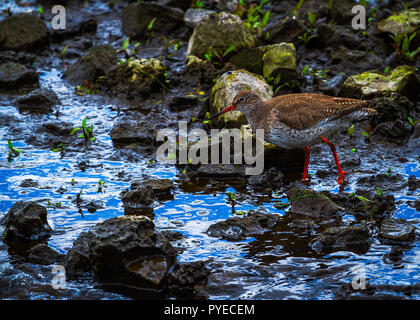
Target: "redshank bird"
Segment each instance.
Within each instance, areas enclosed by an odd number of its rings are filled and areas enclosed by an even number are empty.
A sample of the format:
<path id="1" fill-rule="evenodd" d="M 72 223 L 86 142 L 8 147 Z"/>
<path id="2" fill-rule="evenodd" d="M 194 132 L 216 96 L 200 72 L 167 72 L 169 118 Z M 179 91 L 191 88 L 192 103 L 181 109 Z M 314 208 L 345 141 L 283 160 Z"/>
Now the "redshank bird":
<path id="1" fill-rule="evenodd" d="M 310 153 L 309 147 L 320 142 L 326 143 L 332 150 L 338 172 L 338 184 L 345 182 L 345 174 L 349 173 L 341 169 L 335 146 L 327 139 L 340 129 L 349 127 L 352 122 L 364 120 L 376 114 L 376 110 L 367 107 L 372 101 L 328 96 L 320 94 L 303 93 L 299 94 L 285 94 L 265 101 L 256 93 L 252 91 L 242 91 L 236 95 L 230 106 L 212 116 L 211 119 L 229 111 L 238 110 L 244 114 L 253 131 L 257 129 L 264 129 L 264 140 L 283 148 L 290 149 L 303 147 L 305 152 L 304 171 L 302 181 L 307 182 L 308 168 Z"/>

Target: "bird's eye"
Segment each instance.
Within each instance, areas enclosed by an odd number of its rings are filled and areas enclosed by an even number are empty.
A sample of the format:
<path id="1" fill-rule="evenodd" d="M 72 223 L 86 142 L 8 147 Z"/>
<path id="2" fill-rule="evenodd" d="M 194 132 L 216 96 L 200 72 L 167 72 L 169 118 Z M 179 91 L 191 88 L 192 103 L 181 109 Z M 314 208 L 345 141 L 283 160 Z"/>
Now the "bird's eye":
<path id="1" fill-rule="evenodd" d="M 245 97 L 241 97 L 240 99 L 239 97 L 239 102 L 241 102 L 241 103 L 245 101 Z"/>

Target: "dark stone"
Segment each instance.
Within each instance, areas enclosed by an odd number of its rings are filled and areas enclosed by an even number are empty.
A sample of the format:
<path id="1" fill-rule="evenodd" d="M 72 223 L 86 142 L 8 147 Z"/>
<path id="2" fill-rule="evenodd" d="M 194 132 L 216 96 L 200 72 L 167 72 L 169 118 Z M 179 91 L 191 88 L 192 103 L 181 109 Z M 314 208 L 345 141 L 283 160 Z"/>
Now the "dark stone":
<path id="1" fill-rule="evenodd" d="M 287 191 L 287 195 L 290 203 L 291 203 L 290 213 L 294 214 L 298 214 L 310 216 L 315 217 L 327 217 L 334 216 L 343 209 L 324 194 L 311 189 L 305 186 L 300 182 L 291 185 Z"/>
<path id="2" fill-rule="evenodd" d="M 0 89 L 19 89 L 24 87 L 28 88 L 39 87 L 38 77 L 37 73 L 29 70 L 23 65 L 11 62 L 0 65 Z"/>
<path id="3" fill-rule="evenodd" d="M 352 8 L 357 4 L 359 4 L 354 0 L 334 0 L 332 6 L 328 10 L 328 14 L 332 20 L 339 24 L 346 25 L 351 25 L 351 22 L 354 16 L 352 12 Z"/>
<path id="4" fill-rule="evenodd" d="M 372 241 L 366 222 L 364 221 L 358 225 L 342 227 L 337 227 L 329 228 L 317 237 L 311 241 L 310 245 L 316 252 L 333 250 L 334 251 L 339 251 L 343 250 L 345 251 L 366 252 L 369 248 Z"/>
<path id="5" fill-rule="evenodd" d="M 283 174 L 278 168 L 272 167 L 261 174 L 259 175 L 255 175 L 249 176 L 248 180 L 248 184 L 255 188 L 266 188 L 273 189 L 277 188 L 282 185 L 283 181 L 282 182 Z"/>
<path id="6" fill-rule="evenodd" d="M 46 208 L 35 202 L 26 202 L 20 201 L 15 203 L 5 216 L 1 219 L 0 224 L 5 225 L 5 230 L 3 234 L 3 241 L 7 243 L 12 243 L 18 241 L 38 241 L 46 238 L 50 236 L 52 230 L 47 221 L 47 213 Z"/>
<path id="7" fill-rule="evenodd" d="M 344 27 L 335 25 L 325 24 L 321 24 L 318 28 L 318 34 L 321 40 L 325 46 L 338 46 L 342 45 L 351 49 L 355 49 L 359 48 L 360 40 L 357 35 L 350 32 Z"/>
<path id="8" fill-rule="evenodd" d="M 117 57 L 116 50 L 110 45 L 98 45 L 100 46 L 95 46 L 89 49 L 87 53 L 76 61 L 76 62 L 68 67 L 64 74 L 64 75 L 71 84 L 75 84 L 82 85 L 85 79 L 91 84 L 94 84 L 97 79 L 101 76 L 105 76 L 108 70 L 112 67 L 117 64 Z"/>
<path id="9" fill-rule="evenodd" d="M 142 181 L 138 180 L 134 180 L 131 185 L 131 190 L 133 190 L 139 187 L 143 187 L 150 188 L 153 190 L 154 194 L 158 196 L 161 195 L 170 195 L 171 191 L 174 187 L 174 184 L 172 180 L 168 179 L 149 179 Z"/>
<path id="10" fill-rule="evenodd" d="M 407 221 L 403 219 L 396 219 L 388 218 L 384 219 L 380 227 L 378 235 L 379 238 L 388 242 L 409 242 L 415 240 L 415 235 L 416 229 L 414 225 Z"/>
<path id="11" fill-rule="evenodd" d="M 203 261 L 197 261 L 196 262 L 192 262 L 180 264 L 175 265 L 173 271 L 169 273 L 167 282 L 168 290 L 178 293 L 183 292 L 190 293 L 198 290 L 199 287 L 204 287 L 208 280 L 208 276 L 210 272 Z"/>
<path id="12" fill-rule="evenodd" d="M 126 284 L 140 288 L 149 288 L 158 289 L 162 287 L 169 271 L 176 262 L 176 252 L 167 239 L 159 233 L 155 231 L 153 222 L 146 217 L 128 216 L 124 216 L 109 219 L 97 224 L 87 232 L 83 232 L 74 243 L 72 248 L 67 254 L 65 262 L 66 272 L 72 276 L 92 270 L 97 281 L 107 283 L 119 283 Z"/>
<path id="13" fill-rule="evenodd" d="M 269 23 L 262 34 L 265 40 L 266 40 L 270 43 L 278 43 L 285 42 L 289 43 L 296 39 L 298 36 L 303 34 L 308 29 L 297 19 L 292 18 L 288 16 L 283 19 L 274 23 Z M 266 32 L 270 33 L 268 39 L 265 38 Z"/>
<path id="14" fill-rule="evenodd" d="M 52 112 L 55 105 L 59 103 L 59 100 L 55 92 L 49 89 L 41 88 L 42 89 L 37 89 L 33 91 L 18 99 L 17 98 L 17 103 L 20 110 L 23 110 L 35 113 L 48 113 Z"/>
<path id="15" fill-rule="evenodd" d="M 0 50 L 12 50 L 16 51 L 23 50 L 29 50 L 36 49 L 48 44 L 49 34 L 48 28 L 42 20 L 34 14 L 19 14 L 7 18 L 0 22 Z"/>
<path id="16" fill-rule="evenodd" d="M 397 143 L 402 143 L 402 141 L 409 137 L 411 133 L 411 129 L 410 125 L 406 122 L 399 119 L 396 120 L 380 123 L 374 130 L 372 133 L 372 137 L 377 140 L 384 140 Z"/>
<path id="17" fill-rule="evenodd" d="M 206 233 L 213 237 L 216 237 L 231 241 L 235 241 L 242 240 L 254 235 L 264 233 L 268 228 L 272 228 L 279 220 L 280 216 L 276 214 L 262 213 L 255 212 L 251 212 L 245 217 L 233 217 L 228 219 L 224 221 L 219 222 L 212 225 L 207 229 Z"/>
<path id="18" fill-rule="evenodd" d="M 183 96 L 175 96 L 171 101 L 169 105 L 169 106 L 172 111 L 182 111 L 193 107 L 198 105 L 199 103 L 198 97 L 194 96 L 193 97 Z"/>
<path id="19" fill-rule="evenodd" d="M 129 191 L 124 192 L 122 195 L 122 201 L 124 204 L 124 206 L 136 207 L 140 207 L 149 206 L 155 201 L 156 197 L 151 187 L 142 186 L 138 186 L 133 189 Z"/>
<path id="20" fill-rule="evenodd" d="M 193 175 L 200 178 L 232 178 L 245 179 L 245 167 L 241 165 L 227 164 L 202 164 L 199 168 L 191 173 Z"/>
<path id="21" fill-rule="evenodd" d="M 165 6 L 179 8 L 185 11 L 186 10 L 191 7 L 192 1 L 193 0 L 159 0 L 158 3 Z"/>
<path id="22" fill-rule="evenodd" d="M 38 186 L 38 182 L 32 179 L 26 179 L 21 182 L 20 187 L 24 188 L 33 187 L 34 187 Z"/>
<path id="23" fill-rule="evenodd" d="M 96 32 L 97 28 L 97 23 L 95 19 L 82 17 L 83 16 L 75 15 L 73 16 L 68 14 L 66 18 L 67 18 L 66 24 L 66 28 L 64 29 L 53 30 L 51 37 L 53 42 L 60 42 L 66 39 L 72 38 L 73 37 L 82 35 L 86 33 L 92 33 Z"/>
<path id="24" fill-rule="evenodd" d="M 39 264 L 48 265 L 53 264 L 60 263 L 64 257 L 64 255 L 57 252 L 47 245 L 45 244 L 38 244 L 38 245 L 31 247 L 28 252 L 28 258 L 31 262 Z"/>
<path id="25" fill-rule="evenodd" d="M 387 97 L 381 97 L 375 98 L 371 105 L 378 113 L 374 120 L 378 124 L 383 122 L 394 121 L 397 119 L 404 121 L 407 121 L 407 117 L 411 114 L 415 107 L 415 104 L 410 101 L 409 99 L 404 96 L 400 95 L 394 92 L 391 96 Z"/>
<path id="26" fill-rule="evenodd" d="M 114 144 L 119 145 L 125 145 L 137 142 L 143 144 L 151 146 L 155 144 L 156 134 L 155 127 L 153 123 L 145 121 L 127 120 L 122 119 L 113 127 L 110 133 L 111 138 Z"/>
<path id="27" fill-rule="evenodd" d="M 416 176 L 412 175 L 408 178 L 408 187 L 409 191 L 415 191 L 420 188 L 420 180 L 417 180 Z"/>
<path id="28" fill-rule="evenodd" d="M 154 17 L 155 21 L 153 25 L 153 30 L 157 30 L 161 32 L 171 32 L 181 25 L 183 25 L 183 18 L 184 14 L 182 10 L 161 5 L 159 4 L 142 2 L 144 3 L 136 3 L 130 4 L 123 9 L 122 18 L 122 32 L 132 38 L 139 38 L 145 36 L 147 30 L 147 26 Z"/>
<path id="29" fill-rule="evenodd" d="M 324 94 L 333 96 L 337 96 L 339 92 L 342 85 L 347 78 L 347 75 L 344 73 L 339 73 L 339 74 L 328 80 L 327 83 L 323 83 L 320 85 L 320 89 Z"/>

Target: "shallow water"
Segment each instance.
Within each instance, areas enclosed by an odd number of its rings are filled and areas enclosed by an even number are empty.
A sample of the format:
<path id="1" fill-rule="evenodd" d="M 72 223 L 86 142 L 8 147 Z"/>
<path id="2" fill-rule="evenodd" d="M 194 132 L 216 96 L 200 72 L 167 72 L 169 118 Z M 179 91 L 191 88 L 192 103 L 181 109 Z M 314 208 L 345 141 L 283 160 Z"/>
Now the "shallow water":
<path id="1" fill-rule="evenodd" d="M 232 217 L 231 205 L 227 200 L 226 191 L 237 191 L 239 200 L 235 207 L 237 211 L 257 210 L 287 216 L 287 211 L 275 209 L 274 203 L 286 200 L 281 191 L 277 196 L 249 189 L 246 185 L 227 182 L 213 185 L 208 181 L 198 184 L 185 182 L 180 172 L 172 165 L 148 164 L 149 158 L 138 154 L 131 162 L 126 153 L 115 148 L 108 134 L 119 115 L 118 108 L 125 108 L 121 102 L 101 95 L 76 96 L 73 88 L 61 79 L 62 66 L 55 60 L 51 67 L 39 65 L 41 87 L 52 88 L 61 99 L 58 120 L 80 125 L 84 117 L 88 117 L 88 124 L 93 124 L 96 140 L 91 147 L 69 148 L 63 158 L 57 153 L 25 143 L 24 139 L 36 125 L 57 119 L 55 114 L 39 116 L 19 113 L 12 103 L 14 96 L 3 94 L 0 99 L 0 113 L 11 118 L 11 122 L 0 127 L 1 144 L 0 149 L 0 216 L 7 212 L 16 201 L 37 201 L 44 205 L 61 202 L 61 208 L 48 207 L 48 220 L 55 232 L 48 241 L 49 246 L 62 253 L 66 252 L 80 233 L 101 221 L 124 214 L 119 195 L 122 190 L 129 188 L 131 180 L 145 176 L 172 179 L 176 185 L 172 200 L 156 203 L 154 221 L 159 230 L 169 229 L 180 232 L 187 237 L 177 244 L 186 249 L 178 257 L 180 261 L 209 260 L 208 265 L 212 272 L 206 295 L 212 299 L 337 299 L 348 284 L 363 271 L 370 285 L 392 285 L 378 292 L 372 297 L 388 296 L 420 299 L 418 289 L 412 297 L 397 291 L 397 287 L 420 284 L 420 242 L 404 249 L 403 259 L 396 264 L 385 263 L 384 256 L 392 247 L 375 240 L 368 252 L 361 254 L 343 251 L 329 254 L 317 254 L 307 244 L 314 236 L 308 236 L 308 231 L 293 232 L 297 229 L 275 229 L 262 235 L 239 242 L 231 242 L 209 237 L 204 232 L 212 223 Z M 0 289 L 2 298 L 41 299 L 48 298 L 77 299 L 110 299 L 155 297 L 154 293 L 134 292 L 119 288 L 105 288 L 89 279 L 67 282 L 67 289 L 59 291 L 51 289 L 52 268 L 29 263 L 7 251 L 7 245 L 1 244 L 0 249 Z M 418 155 L 405 148 L 395 150 L 383 160 L 378 156 L 389 151 L 390 147 L 358 146 L 358 151 L 366 160 L 360 174 L 384 173 L 390 165 L 393 171 L 402 174 L 405 181 L 411 174 L 420 179 Z M 418 199 L 418 193 L 408 192 L 407 188 L 389 192 L 385 191 L 394 195 L 397 207 L 395 217 L 413 221 L 420 227 L 418 212 L 406 203 Z M 328 150 L 326 146 L 319 146 L 321 152 L 315 153 L 309 166 L 313 177 L 318 169 L 326 169 L 325 155 Z M 334 175 L 323 180 L 314 177 L 311 188 L 339 192 Z M 82 199 L 93 202 L 101 207 L 93 213 L 76 205 L 74 199 L 82 188 Z M 11 136 L 15 146 L 23 151 L 20 156 L 8 162 L 7 138 Z M 352 192 L 361 187 L 356 184 L 357 173 L 351 173 L 347 192 Z M 20 188 L 21 181 L 29 178 L 39 182 L 39 187 Z M 357 220 L 349 214 L 342 217 L 342 223 L 350 223 Z M 77 165 L 83 161 L 89 161 L 88 167 L 83 173 Z M 98 179 L 107 183 L 102 193 L 98 193 Z M 402 151 L 408 163 L 401 163 L 396 160 Z M 97 30 L 105 30 L 107 23 L 100 23 Z M 60 188 L 68 189 L 63 193 L 56 192 Z M 340 151 L 349 153 L 350 147 Z"/>

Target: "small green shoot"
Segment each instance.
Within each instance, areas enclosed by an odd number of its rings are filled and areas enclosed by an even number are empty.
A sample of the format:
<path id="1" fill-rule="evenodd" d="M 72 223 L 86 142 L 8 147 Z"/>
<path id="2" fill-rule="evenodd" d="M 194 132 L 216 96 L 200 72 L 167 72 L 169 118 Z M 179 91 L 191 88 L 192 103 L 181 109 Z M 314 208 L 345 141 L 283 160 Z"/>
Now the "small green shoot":
<path id="1" fill-rule="evenodd" d="M 95 137 L 93 137 L 93 125 L 91 125 L 88 127 L 86 123 L 87 122 L 87 118 L 85 118 L 82 123 L 82 126 L 80 127 L 76 127 L 71 130 L 70 135 L 72 135 L 79 130 L 82 130 L 82 134 L 81 134 L 77 137 L 81 138 L 84 138 L 86 142 L 91 141 L 93 142 L 95 139 Z"/>
<path id="2" fill-rule="evenodd" d="M 369 132 L 367 131 L 363 131 L 362 134 L 363 135 L 368 139 L 370 139 L 371 136 Z"/>
<path id="3" fill-rule="evenodd" d="M 350 126 L 348 130 L 348 135 L 351 137 L 353 135 L 354 131 L 354 124 Z"/>
<path id="4" fill-rule="evenodd" d="M 13 158 L 18 156 L 23 152 L 19 149 L 14 148 L 13 144 L 9 138 L 8 141 L 8 147 L 9 155 L 8 159 L 9 163 L 12 159 Z"/>

